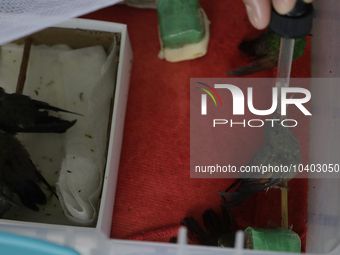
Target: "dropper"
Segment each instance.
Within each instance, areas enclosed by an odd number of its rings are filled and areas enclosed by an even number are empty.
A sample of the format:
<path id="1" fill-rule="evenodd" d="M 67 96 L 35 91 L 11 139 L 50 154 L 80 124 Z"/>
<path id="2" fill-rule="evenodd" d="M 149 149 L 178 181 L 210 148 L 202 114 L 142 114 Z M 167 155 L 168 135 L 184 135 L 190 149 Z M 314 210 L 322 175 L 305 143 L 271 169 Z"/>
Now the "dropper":
<path id="1" fill-rule="evenodd" d="M 281 114 L 281 87 L 289 87 L 291 69 L 293 58 L 295 39 L 296 38 L 307 36 L 310 32 L 312 26 L 313 12 L 313 4 L 307 4 L 302 0 L 297 0 L 295 5 L 291 12 L 285 15 L 281 15 L 276 12 L 273 7 L 271 17 L 271 19 L 269 27 L 274 33 L 281 37 L 280 51 L 278 64 L 276 86 L 278 89 L 278 114 Z"/>
<path id="2" fill-rule="evenodd" d="M 302 1 L 304 0 L 297 0 L 293 10 L 286 15 L 279 15 L 273 8 L 269 27 L 273 32 L 281 37 L 281 41 L 278 64 L 276 86 L 278 89 L 278 107 L 277 111 L 281 120 L 286 116 L 281 116 L 281 87 L 289 87 L 291 69 L 293 57 L 295 40 L 297 38 L 307 36 L 310 32 L 312 26 L 313 12 L 313 8 L 312 4 L 307 4 Z M 281 227 L 288 230 L 288 204 L 287 183 L 285 180 L 282 184 L 281 197 Z"/>

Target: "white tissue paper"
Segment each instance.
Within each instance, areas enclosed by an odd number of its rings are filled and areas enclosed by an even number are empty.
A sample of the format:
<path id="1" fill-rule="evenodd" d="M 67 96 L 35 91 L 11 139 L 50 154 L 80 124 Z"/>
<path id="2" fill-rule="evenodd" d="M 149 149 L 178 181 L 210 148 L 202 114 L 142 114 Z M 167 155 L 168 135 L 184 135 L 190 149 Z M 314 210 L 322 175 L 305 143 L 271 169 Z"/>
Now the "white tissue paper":
<path id="1" fill-rule="evenodd" d="M 78 224 L 89 226 L 93 225 L 97 218 L 97 209 L 102 186 L 105 163 L 107 132 L 109 123 L 110 103 L 113 93 L 113 86 L 115 79 L 115 73 L 114 65 L 118 62 L 116 47 L 114 47 L 108 59 L 102 47 L 95 46 L 92 51 L 93 57 L 89 57 L 89 53 L 83 49 L 65 52 L 60 55 L 61 59 L 65 65 L 63 65 L 63 78 L 65 85 L 65 108 L 83 114 L 84 118 L 79 118 L 74 128 L 69 129 L 66 135 L 66 141 L 65 145 L 66 157 L 63 161 L 59 180 L 57 184 L 57 192 L 60 197 L 60 201 L 68 218 L 72 221 Z M 74 73 L 82 74 L 86 73 L 81 80 Z M 74 86 L 75 82 L 80 82 L 81 86 Z M 100 65 L 91 63 L 103 63 Z"/>
<path id="2" fill-rule="evenodd" d="M 123 0 L 120 0 L 55 0 L 0 0 L 0 45 L 7 43 L 46 28 L 71 18 L 77 17 L 96 10 L 115 4 Z"/>
<path id="3" fill-rule="evenodd" d="M 110 113 L 110 102 L 113 97 L 118 59 L 118 47 L 115 42 L 110 49 L 108 57 L 102 46 L 97 46 L 73 50 L 65 45 L 59 45 L 48 47 L 44 45 L 38 46 L 32 46 L 28 65 L 27 76 L 23 93 L 34 99 L 44 101 L 54 106 L 84 115 L 82 116 L 66 113 L 58 114 L 64 119 L 72 120 L 77 119 L 77 123 L 63 134 L 22 134 L 18 136 L 28 151 L 34 163 L 48 182 L 53 185 L 55 182 L 59 199 L 50 196 L 49 203 L 38 212 L 34 212 L 24 207 L 12 207 L 10 211 L 5 214 L 3 218 L 16 219 L 27 221 L 73 225 L 92 226 L 96 223 L 106 161 L 107 136 Z M 1 47 L 0 64 L 0 85 L 9 93 L 14 93 L 21 62 L 23 47 L 13 44 L 8 44 Z"/>

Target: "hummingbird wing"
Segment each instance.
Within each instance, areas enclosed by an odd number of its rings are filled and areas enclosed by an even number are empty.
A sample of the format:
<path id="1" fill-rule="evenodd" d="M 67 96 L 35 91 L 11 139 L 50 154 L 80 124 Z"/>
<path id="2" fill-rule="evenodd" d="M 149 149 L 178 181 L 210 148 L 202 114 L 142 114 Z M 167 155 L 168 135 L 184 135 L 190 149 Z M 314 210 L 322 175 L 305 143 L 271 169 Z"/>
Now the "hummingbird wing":
<path id="1" fill-rule="evenodd" d="M 264 32 L 257 38 L 249 40 L 245 40 L 245 39 L 239 44 L 238 49 L 243 52 L 247 54 L 249 57 L 253 57 L 258 58 L 266 55 L 266 45 L 264 39 L 265 41 L 266 33 L 268 32 Z"/>
<path id="2" fill-rule="evenodd" d="M 210 209 L 206 210 L 203 214 L 203 217 L 204 225 L 206 229 L 212 236 L 217 236 L 217 240 L 221 235 L 223 235 L 227 233 L 233 233 L 237 230 L 236 223 L 232 214 L 230 210 L 230 208 L 222 206 L 221 207 L 221 214 L 217 214 L 217 213 Z"/>
<path id="3" fill-rule="evenodd" d="M 262 71 L 268 70 L 272 68 L 277 66 L 278 62 L 278 56 L 271 55 L 267 55 L 267 56 L 262 57 L 255 62 L 249 65 L 239 67 L 233 70 L 227 71 L 228 76 L 242 76 L 256 73 Z"/>
<path id="4" fill-rule="evenodd" d="M 223 234 L 224 229 L 222 227 L 222 223 L 219 215 L 212 210 L 213 209 L 207 209 L 203 214 L 203 219 L 204 225 L 206 229 L 211 235 L 215 235 L 218 236 L 222 234 Z"/>
<path id="5" fill-rule="evenodd" d="M 190 217 L 185 217 L 183 223 L 181 224 L 184 224 L 188 230 L 188 233 L 191 239 L 197 240 L 200 244 L 207 245 L 208 245 L 211 238 L 210 236 L 201 226 L 194 218 Z M 214 245 L 215 244 L 211 244 L 209 245 Z M 216 243 L 217 245 L 217 241 L 216 239 Z"/>
<path id="6" fill-rule="evenodd" d="M 242 179 L 239 186 L 237 187 L 235 191 L 230 193 L 226 192 L 222 192 L 220 191 L 217 193 L 224 197 L 231 199 L 228 201 L 224 198 L 224 206 L 229 207 L 236 207 L 242 204 L 245 198 L 253 194 L 257 193 L 281 182 L 283 178 L 273 178 L 269 179 Z"/>
<path id="7" fill-rule="evenodd" d="M 77 122 L 77 120 L 69 121 L 63 120 L 57 117 L 49 116 L 41 116 L 37 122 L 32 125 L 25 125 L 21 124 L 15 129 L 15 133 L 19 132 L 28 133 L 63 133 L 65 132 Z"/>
<path id="8" fill-rule="evenodd" d="M 229 208 L 221 207 L 222 214 L 218 214 L 211 209 L 206 210 L 203 214 L 203 218 L 204 226 L 207 231 L 207 233 L 194 218 L 190 217 L 186 217 L 182 223 L 187 227 L 191 239 L 196 239 L 201 245 L 216 246 L 220 243 L 226 247 L 233 247 L 234 243 L 234 234 L 236 230 L 236 224 Z"/>
<path id="9" fill-rule="evenodd" d="M 263 172 L 263 166 L 267 166 L 269 165 L 273 167 L 282 165 L 285 166 L 291 159 L 287 160 L 287 155 L 278 151 L 273 147 L 266 143 L 255 153 L 254 156 L 247 166 L 251 169 L 253 169 L 253 172 L 245 172 L 241 173 L 240 178 L 238 179 L 224 192 L 219 191 L 218 193 L 222 196 L 226 198 L 231 198 L 228 202 L 225 198 L 224 205 L 228 207 L 232 207 L 239 206 L 247 196 L 251 195 L 276 185 L 282 181 L 289 174 L 281 171 Z"/>
<path id="10" fill-rule="evenodd" d="M 235 233 L 237 230 L 238 229 L 234 218 L 231 212 L 230 208 L 226 207 L 222 205 L 223 206 L 220 206 L 222 214 L 222 226 L 225 226 L 222 228 L 230 230 L 233 233 Z M 223 202 L 225 199 L 223 196 L 222 198 Z"/>
<path id="11" fill-rule="evenodd" d="M 4 92 L 3 88 L 0 88 L 0 128 L 10 133 L 14 134 L 18 132 L 52 133 L 50 132 L 62 133 L 75 124 L 76 120 L 71 121 L 63 120 L 57 117 L 49 116 L 48 110 L 59 112 L 75 113 L 51 106 L 44 102 L 33 100 L 27 96 L 19 94 L 8 94 Z"/>
<path id="12" fill-rule="evenodd" d="M 251 40 L 244 40 L 239 44 L 238 49 L 241 51 L 246 53 L 251 60 L 258 60 L 249 65 L 239 67 L 226 73 L 230 76 L 242 76 L 251 74 L 270 69 L 277 66 L 278 62 L 280 43 L 280 37 L 279 37 L 269 30 L 267 30 L 261 34 L 258 38 Z"/>
<path id="13" fill-rule="evenodd" d="M 18 140 L 13 136 L 6 133 L 0 132 L 0 180 L 4 182 L 11 190 L 17 194 L 24 205 L 29 208 L 36 211 L 39 210 L 36 204 L 46 204 L 47 200 L 46 196 L 37 183 L 41 181 L 55 194 L 54 190 L 52 188 L 39 172 L 31 160 L 28 153 Z"/>

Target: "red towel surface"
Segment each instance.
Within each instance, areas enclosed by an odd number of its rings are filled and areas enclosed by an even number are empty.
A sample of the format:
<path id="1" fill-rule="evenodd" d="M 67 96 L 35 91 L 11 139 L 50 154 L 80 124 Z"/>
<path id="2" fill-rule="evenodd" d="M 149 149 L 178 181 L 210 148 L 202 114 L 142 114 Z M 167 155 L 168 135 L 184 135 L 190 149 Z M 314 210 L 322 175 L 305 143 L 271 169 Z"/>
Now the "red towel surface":
<path id="1" fill-rule="evenodd" d="M 226 71 L 247 63 L 247 57 L 236 49 L 243 38 L 254 38 L 262 32 L 253 28 L 248 21 L 244 5 L 241 0 L 231 1 L 217 1 L 199 0 L 211 23 L 211 35 L 207 54 L 203 57 L 194 60 L 172 63 L 157 58 L 160 48 L 157 28 L 158 22 L 156 10 L 131 8 L 123 5 L 117 5 L 83 16 L 86 18 L 127 24 L 134 56 L 120 165 L 111 233 L 111 238 L 169 242 L 171 237 L 177 236 L 178 227 L 184 218 L 190 216 L 202 223 L 202 213 L 210 207 L 218 213 L 221 200 L 217 191 L 226 189 L 234 180 L 230 179 L 190 179 L 190 123 L 189 92 L 190 78 L 227 77 Z M 264 191 L 249 197 L 241 207 L 231 209 L 239 227 L 243 229 L 249 226 L 265 228 L 269 219 L 280 225 L 281 219 L 281 207 L 280 190 L 272 189 L 267 192 Z M 306 223 L 307 213 L 308 179 L 294 179 L 289 184 L 289 223 L 302 239 L 303 251 L 305 247 L 307 228 Z M 305 54 L 293 63 L 291 77 L 310 77 L 311 42 L 308 38 Z M 309 130 L 297 129 L 294 133 L 299 141 L 304 164 L 308 162 L 309 144 Z M 249 145 L 244 153 L 251 156 L 264 141 L 264 135 L 259 144 Z M 250 77 L 275 77 L 276 69 L 255 74 Z M 246 165 L 251 157 L 247 156 L 244 163 Z"/>

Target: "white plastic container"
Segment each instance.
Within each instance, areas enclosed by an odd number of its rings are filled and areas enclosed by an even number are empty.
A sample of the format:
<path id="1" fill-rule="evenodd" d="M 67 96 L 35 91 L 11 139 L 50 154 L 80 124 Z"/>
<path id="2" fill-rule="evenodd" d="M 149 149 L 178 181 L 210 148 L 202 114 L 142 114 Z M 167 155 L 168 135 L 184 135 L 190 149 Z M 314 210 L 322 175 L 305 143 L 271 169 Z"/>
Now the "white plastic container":
<path id="1" fill-rule="evenodd" d="M 72 29 L 70 33 L 74 30 L 74 33 L 82 33 L 82 31 L 90 31 L 82 34 L 83 37 L 95 33 L 107 32 L 120 34 L 120 43 L 118 68 L 116 78 L 116 83 L 114 95 L 112 115 L 110 129 L 110 137 L 108 143 L 108 153 L 104 175 L 103 187 L 98 215 L 98 219 L 96 224 L 95 229 L 107 235 L 110 233 L 112 217 L 116 186 L 120 156 L 123 135 L 125 115 L 128 93 L 132 61 L 132 52 L 126 25 L 107 22 L 94 21 L 82 19 L 73 19 L 54 26 L 58 28 Z M 57 225 L 0 219 L 0 228 L 4 226 L 11 226 L 30 227 L 34 228 L 42 226 L 48 226 L 53 228 Z M 62 44 L 62 37 L 66 36 L 61 34 L 52 39 L 49 35 L 42 34 L 41 38 L 42 42 L 48 44 L 50 39 Z M 66 232 L 78 227 L 68 226 L 62 226 Z M 104 38 L 103 42 L 99 41 L 99 43 L 110 45 L 113 42 L 104 42 L 108 38 Z M 93 227 L 88 229 L 94 230 Z M 89 42 L 92 44 L 97 42 Z M 111 87 L 114 88 L 114 83 Z M 112 70 L 114 73 L 116 70 Z"/>
<path id="2" fill-rule="evenodd" d="M 114 114 L 109 154 L 114 156 L 107 164 L 109 170 L 107 174 L 108 178 L 104 184 L 104 191 L 99 219 L 96 229 L 69 227 L 1 221 L 0 230 L 33 237 L 72 247 L 82 254 L 149 255 L 161 255 L 170 254 L 175 255 L 193 254 L 197 255 L 212 254 L 235 254 L 239 255 L 264 254 L 276 255 L 285 253 L 243 250 L 243 232 L 237 234 L 235 249 L 223 248 L 212 248 L 199 246 L 187 245 L 185 231 L 180 231 L 179 244 L 172 244 L 116 240 L 108 238 L 111 225 L 112 210 L 115 192 L 115 188 L 121 143 L 121 135 L 123 131 L 123 124 L 129 78 L 130 60 L 132 55 L 126 30 L 126 26 L 117 24 L 85 21 L 72 21 L 59 25 L 65 27 L 77 27 L 113 31 L 122 33 L 122 44 L 114 108 Z M 309 179 L 307 254 L 340 254 L 340 179 Z M 333 79 L 334 83 L 331 89 L 327 90 L 319 86 L 312 84 L 312 103 L 317 102 L 319 107 L 324 107 L 330 115 L 314 115 L 311 124 L 310 163 L 340 163 L 340 83 Z M 340 78 L 340 52 L 339 48 L 340 36 L 340 4 L 339 0 L 329 0 L 319 1 L 315 0 L 316 17 L 313 26 L 312 74 L 314 78 Z"/>

